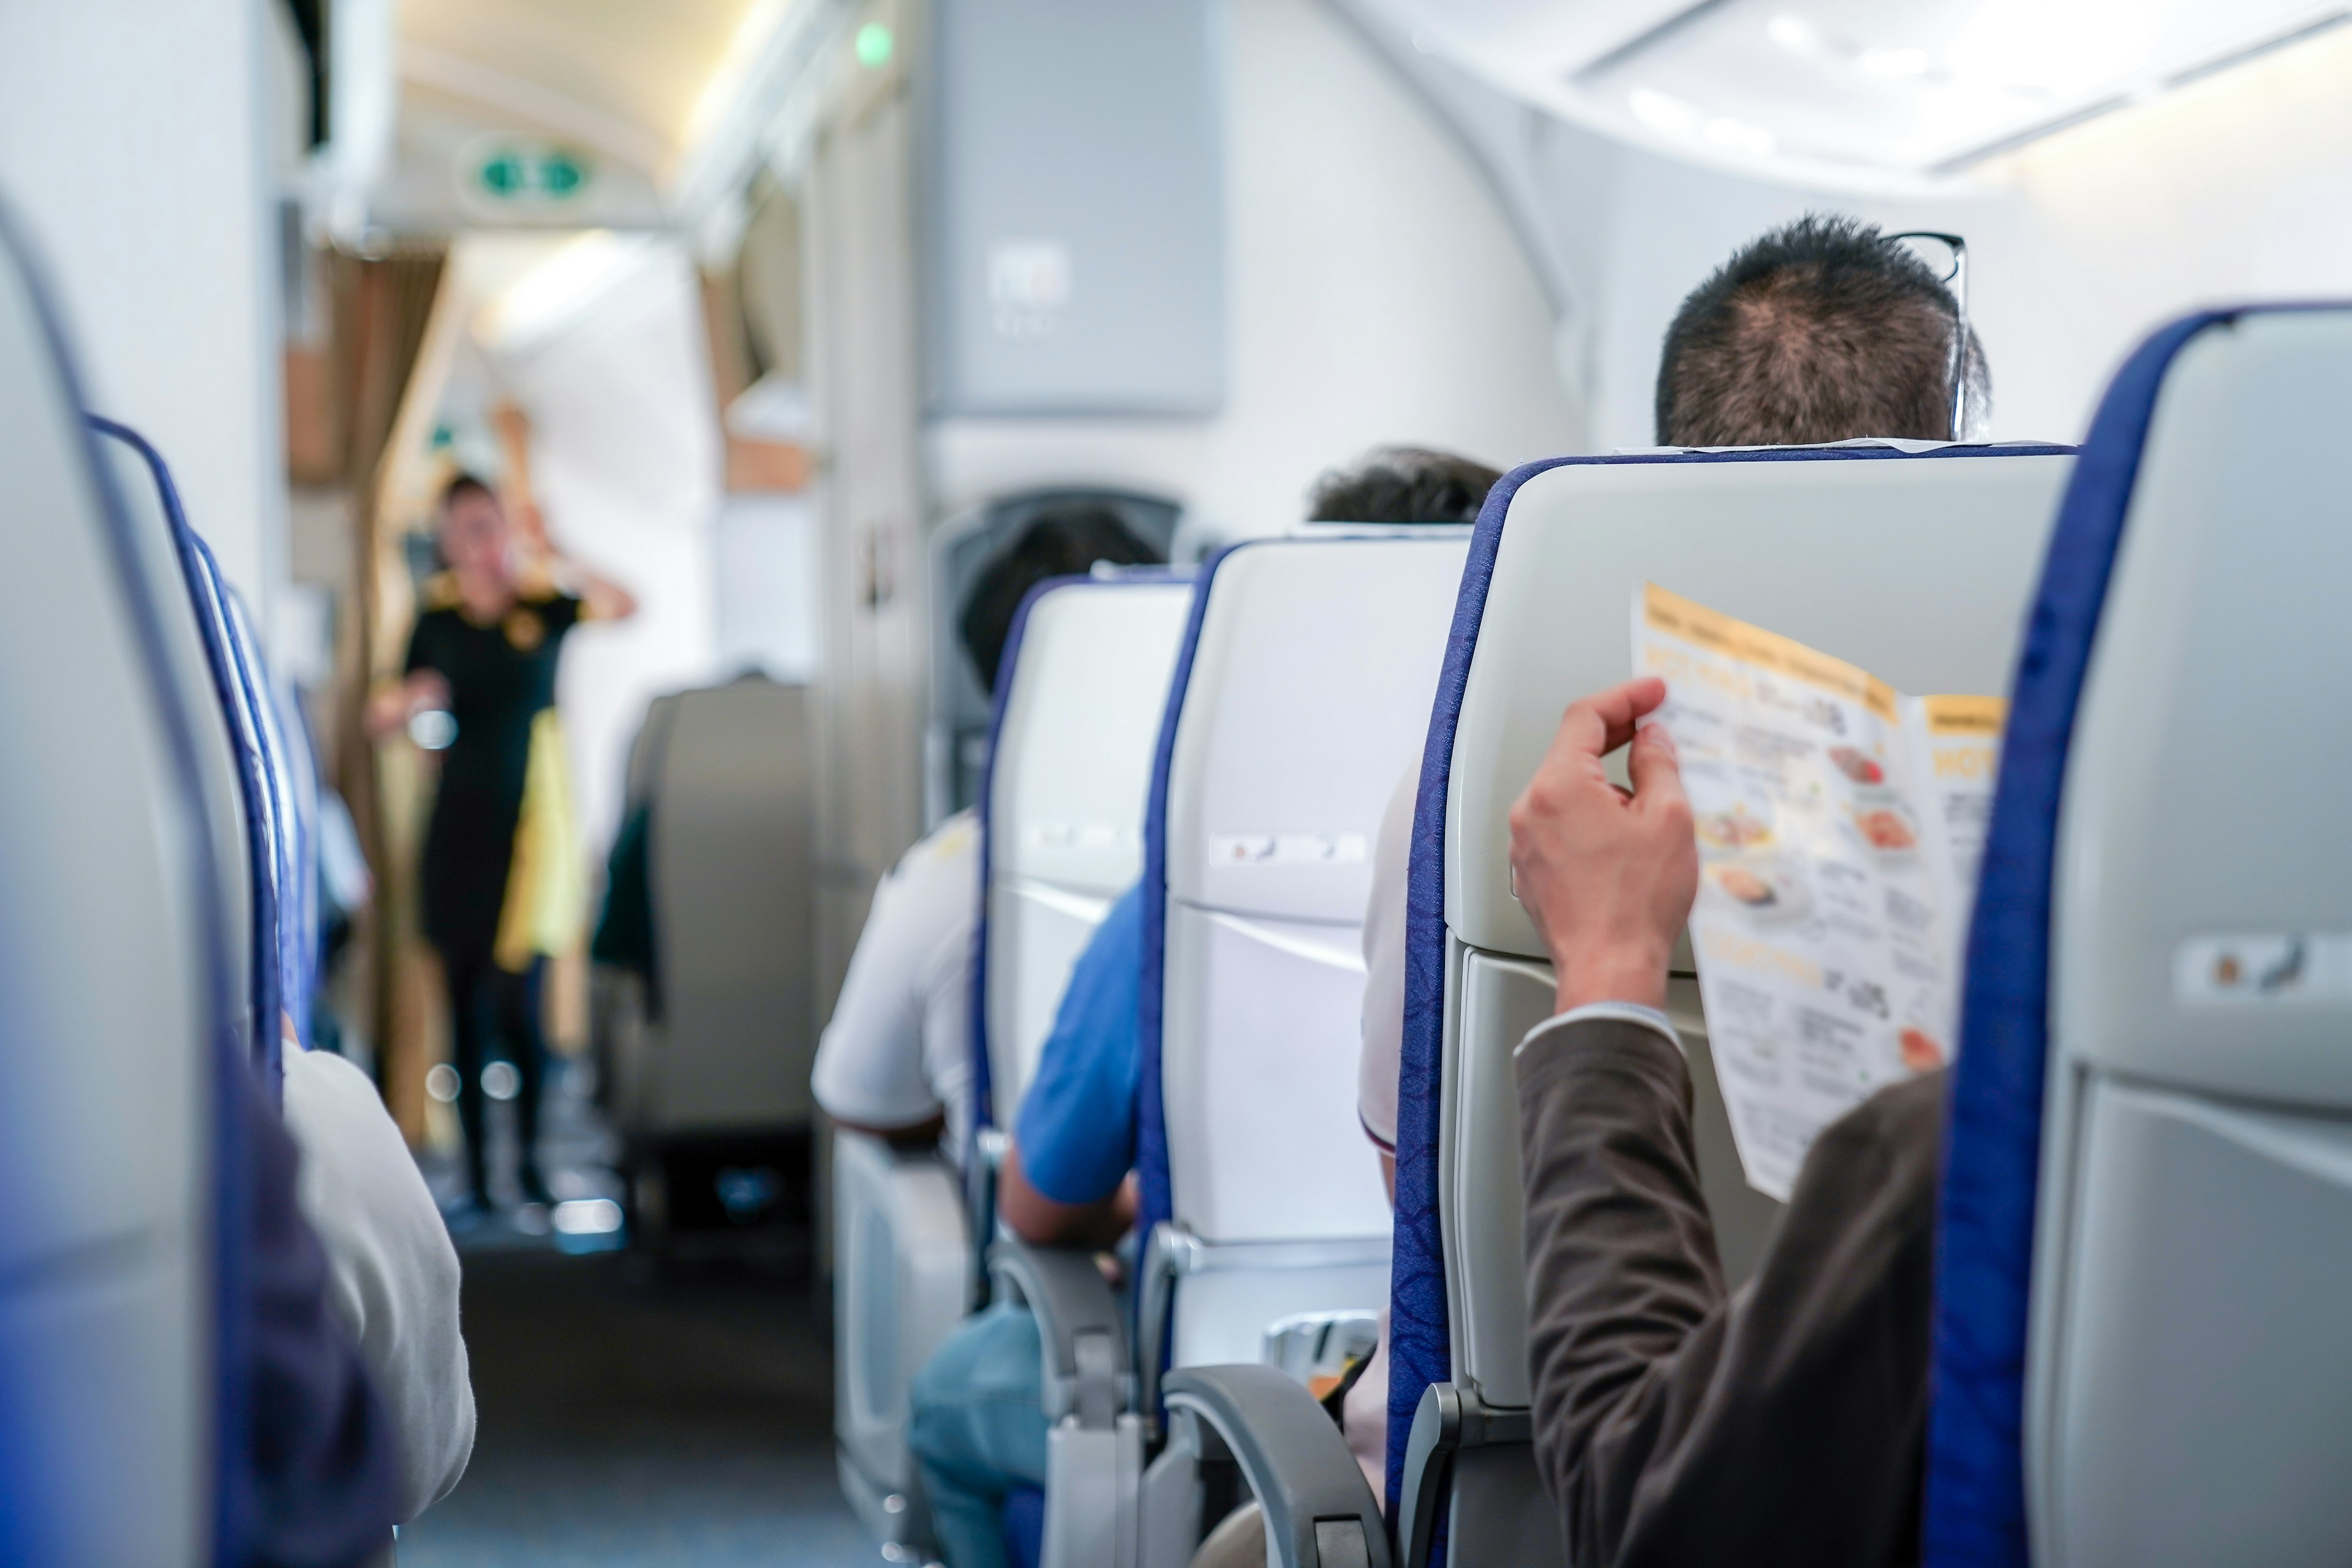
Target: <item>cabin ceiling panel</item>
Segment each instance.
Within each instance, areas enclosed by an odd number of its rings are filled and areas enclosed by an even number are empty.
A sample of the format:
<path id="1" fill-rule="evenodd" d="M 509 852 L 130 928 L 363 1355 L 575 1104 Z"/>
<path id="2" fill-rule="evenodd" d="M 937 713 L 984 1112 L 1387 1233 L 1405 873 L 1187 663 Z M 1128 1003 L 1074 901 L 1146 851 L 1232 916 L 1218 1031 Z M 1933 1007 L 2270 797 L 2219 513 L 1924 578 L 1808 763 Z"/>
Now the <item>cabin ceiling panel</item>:
<path id="1" fill-rule="evenodd" d="M 1417 48 L 1448 57 L 1518 97 L 1608 134 L 1686 158 L 1751 173 L 1856 189 L 1916 190 L 1963 174 L 1982 159 L 2069 124 L 2144 100 L 2352 18 L 2347 0 L 1370 0 Z"/>
<path id="2" fill-rule="evenodd" d="M 646 174 L 660 174 L 685 146 L 696 126 L 697 109 L 753 12 L 777 9 L 771 0 L 401 0 L 399 27 L 404 75 L 445 93 L 473 99 L 478 109 L 509 108 L 521 126 L 589 141 L 583 131 L 602 131 L 594 150 L 614 157 L 631 148 Z"/>

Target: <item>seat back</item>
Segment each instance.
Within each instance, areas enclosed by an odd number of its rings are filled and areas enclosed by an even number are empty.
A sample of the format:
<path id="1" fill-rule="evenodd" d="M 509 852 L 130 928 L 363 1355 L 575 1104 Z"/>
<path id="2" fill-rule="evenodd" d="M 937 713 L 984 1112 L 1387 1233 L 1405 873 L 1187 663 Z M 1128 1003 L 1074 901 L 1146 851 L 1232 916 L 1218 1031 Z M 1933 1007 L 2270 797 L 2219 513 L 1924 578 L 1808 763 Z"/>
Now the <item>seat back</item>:
<path id="1" fill-rule="evenodd" d="M 1412 837 L 1398 1149 L 1398 1223 L 1392 1308 L 1390 1489 L 1397 1500 L 1415 1412 L 1431 1384 L 1448 1384 L 1493 1410 L 1528 1407 L 1521 1173 L 1511 1052 L 1527 1030 L 1552 1012 L 1554 984 L 1546 951 L 1510 889 L 1508 810 L 1549 745 L 1566 704 L 1629 677 L 1632 590 L 1646 580 L 1859 665 L 1908 692 L 2002 691 L 2049 521 L 2072 464 L 2066 448 L 1853 447 L 1578 459 L 1520 468 L 1489 496 L 1466 569 L 1425 752 Z M 1691 1053 L 1701 1174 L 1729 1275 L 1751 1271 L 1780 1206 L 1749 1187 L 1737 1160 L 1686 952 L 1678 957 L 1668 1005 Z M 1455 1468 L 1454 1546 L 1471 1562 L 1522 1550 L 1525 1510 L 1547 1508 L 1522 1448 L 1519 1459 L 1472 1455 Z"/>
<path id="2" fill-rule="evenodd" d="M 1374 1310 L 1385 1292 L 1389 1212 L 1375 1151 L 1356 1117 L 1363 968 L 1360 930 L 1370 884 L 1370 849 L 1388 797 L 1423 735 L 1467 536 L 1459 528 L 1255 541 L 1223 552 L 1202 571 L 1162 724 L 1147 823 L 1140 1163 L 1146 1230 L 1165 1221 L 1187 1243 L 1167 1264 L 1179 1270 L 1171 1337 L 1173 1365 L 1258 1361 L 1269 1326 L 1296 1313 Z"/>
<path id="3" fill-rule="evenodd" d="M 259 791 L 258 758 L 245 751 L 236 713 L 235 674 L 226 647 L 215 647 L 210 603 L 196 596 L 210 590 L 190 574 L 191 559 L 182 552 L 184 523 L 175 486 L 159 453 L 131 428 L 95 416 L 89 421 L 116 484 L 146 576 L 166 588 L 156 596 L 156 628 L 166 644 L 167 666 L 177 686 L 179 704 L 192 718 L 202 806 L 210 832 L 212 860 L 224 900 L 218 929 L 232 974 L 252 978 L 244 988 L 250 999 L 239 1017 L 239 1041 L 247 1051 L 267 1021 L 262 1010 L 275 993 L 253 971 L 254 953 L 268 952 L 268 929 L 260 920 L 269 906 L 256 903 L 254 843 L 248 829 L 247 791 Z"/>
<path id="4" fill-rule="evenodd" d="M 981 791 L 983 897 L 974 972 L 973 1044 L 978 1124 L 1011 1123 L 1076 960 L 1110 906 L 1141 875 L 1144 803 L 1161 711 L 1192 595 L 1191 581 L 1158 571 L 1054 580 L 1034 588 L 1018 613 L 1000 666 L 1000 691 Z"/>
<path id="5" fill-rule="evenodd" d="M 901 1152 L 867 1134 L 837 1129 L 833 1138 L 834 1280 L 836 1327 L 835 1424 L 838 1473 L 845 1498 L 877 1541 L 894 1550 L 924 1546 L 928 1522 L 912 1500 L 919 1492 L 914 1459 L 906 1444 L 910 1393 L 914 1374 L 963 1317 L 970 1304 L 972 1263 L 961 1195 L 953 1171 L 934 1154 Z"/>
<path id="6" fill-rule="evenodd" d="M 1941 1222 L 1927 1540 L 1930 1563 L 2321 1563 L 2352 1559 L 2352 1507 L 2339 1458 L 2352 1444 L 2352 1357 L 2332 1308 L 2352 1286 L 2352 850 L 2337 782 L 2352 763 L 2352 660 L 2341 647 L 2342 585 L 2352 577 L 2352 496 L 2336 449 L 2352 408 L 2352 308 L 2199 315 L 2159 332 L 2119 374 L 2096 416 L 2053 534 L 2020 667 L 1970 946 Z"/>
<path id="7" fill-rule="evenodd" d="M 218 928 L 225 917 L 187 671 L 175 672 L 155 553 L 141 544 L 85 420 L 58 334 L 10 223 L 0 217 L 0 722 L 12 759 L 0 775 L 0 1558 L 27 1564 L 194 1563 L 238 1543 L 214 1538 L 217 1458 L 243 1454 L 245 1391 L 220 1329 L 234 1228 L 216 1222 L 236 1160 L 214 1147 L 214 1116 L 244 1027 Z"/>
<path id="8" fill-rule="evenodd" d="M 649 880 L 663 1014 L 661 1046 L 644 1062 L 628 1131 L 633 1135 L 772 1130 L 806 1125 L 814 1114 L 809 1085 L 817 1030 L 812 964 L 814 906 L 813 772 L 805 689 L 754 675 L 667 699 L 662 740 L 650 757 Z"/>

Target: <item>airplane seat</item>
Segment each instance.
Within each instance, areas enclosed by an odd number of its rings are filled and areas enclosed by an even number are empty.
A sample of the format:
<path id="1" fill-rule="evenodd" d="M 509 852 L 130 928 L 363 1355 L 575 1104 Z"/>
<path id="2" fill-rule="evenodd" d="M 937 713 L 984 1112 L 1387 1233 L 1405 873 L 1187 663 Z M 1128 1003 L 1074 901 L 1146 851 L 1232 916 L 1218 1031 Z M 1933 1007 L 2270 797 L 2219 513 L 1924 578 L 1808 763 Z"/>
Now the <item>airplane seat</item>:
<path id="1" fill-rule="evenodd" d="M 1909 692 L 2001 691 L 2071 451 L 2062 447 L 1807 447 L 1567 459 L 1519 468 L 1490 495 L 1472 549 L 1423 756 L 1408 883 L 1407 982 L 1399 1099 L 1398 1194 L 1391 1321 L 1388 1500 L 1401 1564 L 1560 1562 L 1559 1525 L 1533 1461 L 1523 1252 L 1524 1207 L 1511 1051 L 1552 1010 L 1554 982 L 1546 950 L 1510 890 L 1508 811 L 1552 741 L 1566 704 L 1628 676 L 1632 593 L 1646 580 L 1860 665 Z M 1728 1281 L 1751 1275 L 1780 1206 L 1747 1184 L 1714 1069 L 1688 947 L 1677 952 L 1667 1001 L 1694 1070 L 1696 1146 Z"/>
<path id="2" fill-rule="evenodd" d="M 844 1493 L 865 1527 L 897 1562 L 931 1551 L 929 1517 L 906 1435 L 914 1374 L 967 1313 L 972 1300 L 971 1242 L 956 1173 L 934 1152 L 909 1152 L 866 1133 L 835 1127 L 833 1133 L 836 1467 Z"/>
<path id="3" fill-rule="evenodd" d="M 1138 880 L 1143 867 L 1142 821 L 1160 717 L 1192 595 L 1190 576 L 1144 568 L 1050 581 L 1033 589 L 1016 615 L 1001 665 L 1000 693 L 981 784 L 982 902 L 979 919 L 972 1017 L 978 1127 L 1010 1127 L 1077 959 L 1114 901 Z"/>
<path id="4" fill-rule="evenodd" d="M 1094 1561 L 1096 1542 L 1120 1543 L 1139 1561 L 1182 1562 L 1202 1537 L 1203 1468 L 1218 1460 L 1192 1418 L 1147 1472 L 1140 1464 L 1163 1368 L 1261 1363 L 1305 1321 L 1360 1321 L 1387 1293 L 1390 1219 L 1376 1152 L 1357 1121 L 1354 1090 L 1363 979 L 1360 927 L 1370 885 L 1370 848 L 1388 795 L 1423 732 L 1467 531 L 1417 529 L 1252 541 L 1222 552 L 1202 570 L 1160 725 L 1145 828 L 1142 1103 L 1139 1155 L 1145 1246 L 1137 1336 L 1135 1410 L 1107 1423 L 1064 1415 L 1050 1436 L 1045 1562 Z"/>
<path id="5" fill-rule="evenodd" d="M 1077 955 L 1112 902 L 1140 874 L 1142 807 L 1160 706 L 1191 595 L 1190 580 L 1160 570 L 1109 571 L 1037 584 L 1018 609 L 1004 650 L 979 803 L 982 887 L 972 989 L 975 1126 L 963 1184 L 936 1153 L 897 1151 L 855 1134 L 838 1135 L 835 1153 L 836 1236 L 849 1237 L 858 1263 L 837 1270 L 837 1428 L 845 1489 L 874 1532 L 893 1545 L 914 1546 L 926 1537 L 904 1431 L 912 1376 L 986 1286 L 973 1272 L 993 1234 L 992 1129 L 1011 1121 Z M 1034 1495 L 1008 1502 L 1008 1535 L 1025 1540 L 1043 1519 Z M 941 1239 L 950 1222 L 967 1239 L 960 1250 Z"/>
<path id="6" fill-rule="evenodd" d="M 1927 1563 L 2091 1568 L 2219 1563 L 2315 1563 L 2352 1560 L 2352 1509 L 2338 1459 L 2352 1444 L 2352 1354 L 2332 1312 L 2352 1285 L 2352 1074 L 2344 1049 L 2352 977 L 2352 856 L 2336 784 L 2352 761 L 2352 667 L 2338 641 L 2352 552 L 2339 433 L 2352 416 L 2352 307 L 2205 312 L 2158 331 L 2119 373 L 2097 414 L 2054 529 L 2020 662 L 1971 938 L 1942 1197 L 1925 1531 Z"/>
<path id="7" fill-rule="evenodd" d="M 158 595 L 156 626 L 167 643 L 167 665 L 179 685 L 178 701 L 196 721 L 192 726 L 204 813 L 209 826 L 213 861 L 224 902 L 218 928 L 232 974 L 249 977 L 243 990 L 251 1002 L 238 1018 L 239 1049 L 250 1052 L 264 1031 L 271 1032 L 272 973 L 254 971 L 255 953 L 269 952 L 272 925 L 266 873 L 252 858 L 257 843 L 249 826 L 247 803 L 259 788 L 257 758 L 244 749 L 235 716 L 235 678 L 226 648 L 215 646 L 209 605 L 183 553 L 180 497 L 160 454 L 131 428 L 92 416 L 88 421 L 111 469 L 148 579 L 178 588 Z"/>
<path id="8" fill-rule="evenodd" d="M 1421 528 L 1389 536 L 1283 539 L 1234 547 L 1204 574 L 1163 722 L 1147 826 L 1143 1108 L 1139 1157 L 1146 1234 L 1156 1234 L 1147 1274 L 1164 1292 L 1144 1313 L 1145 1336 L 1162 1335 L 1170 1365 L 1256 1361 L 1270 1326 L 1300 1312 L 1376 1309 L 1386 1291 L 1390 1217 L 1376 1152 L 1358 1121 L 1354 1094 L 1364 973 L 1360 930 L 1370 888 L 1371 843 L 1393 783 L 1422 741 L 1467 540 L 1465 530 Z"/>
<path id="9" fill-rule="evenodd" d="M 249 640 L 242 632 L 236 597 L 208 545 L 182 518 L 175 531 L 183 565 L 183 580 L 193 601 L 218 689 L 220 705 L 238 755 L 250 880 L 252 889 L 254 1058 L 273 1097 L 283 1085 L 279 1018 L 287 1004 L 284 926 L 279 907 L 286 873 L 280 792 L 247 670 Z"/>
<path id="10" fill-rule="evenodd" d="M 174 589 L 126 509 L 117 469 L 89 429 L 60 334 L 12 222 L 0 218 L 0 493 L 9 497 L 8 569 L 0 574 L 0 721 L 13 756 L 0 786 L 0 1180 L 10 1196 L 0 1215 L 0 1561 L 37 1565 L 242 1561 L 250 1521 L 228 1502 L 246 1438 L 246 1371 L 236 1338 L 242 1152 L 232 1146 L 248 1023 L 230 960 L 208 776 L 183 626 L 173 630 L 164 603 Z"/>
<path id="11" fill-rule="evenodd" d="M 814 1104 L 808 1087 L 817 1036 L 813 969 L 814 783 L 806 689 L 752 673 L 723 684 L 675 694 L 656 706 L 661 732 L 644 755 L 645 851 L 657 1014 L 648 1008 L 618 1035 L 629 1047 L 611 1102 L 642 1214 L 668 1223 L 740 1226 L 790 1217 L 811 1187 Z"/>
<path id="12" fill-rule="evenodd" d="M 295 1023 L 298 1041 L 306 1039 L 317 936 L 308 889 L 316 873 L 311 856 L 311 820 L 316 809 L 315 788 L 306 795 L 300 780 L 309 774 L 296 755 L 298 745 L 307 746 L 307 735 L 287 730 L 283 685 L 269 669 L 243 596 L 227 584 L 203 537 L 192 530 L 186 534 L 217 597 L 221 622 L 237 679 L 241 721 L 255 750 L 262 795 L 257 817 L 268 836 L 275 994 L 283 1016 Z M 266 1055 L 273 1088 L 282 1078 L 279 1023 L 274 1014 Z"/>
<path id="13" fill-rule="evenodd" d="M 595 1102 L 616 1125 L 636 1116 L 651 1052 L 646 1037 L 662 1017 L 652 931 L 650 873 L 645 843 L 653 781 L 682 694 L 674 692 L 654 697 L 630 744 L 614 864 L 608 865 L 604 912 L 591 947 L 590 1026 Z M 614 900 L 642 897 L 642 906 L 616 920 Z M 624 867 L 620 860 L 634 854 L 635 865 Z"/>

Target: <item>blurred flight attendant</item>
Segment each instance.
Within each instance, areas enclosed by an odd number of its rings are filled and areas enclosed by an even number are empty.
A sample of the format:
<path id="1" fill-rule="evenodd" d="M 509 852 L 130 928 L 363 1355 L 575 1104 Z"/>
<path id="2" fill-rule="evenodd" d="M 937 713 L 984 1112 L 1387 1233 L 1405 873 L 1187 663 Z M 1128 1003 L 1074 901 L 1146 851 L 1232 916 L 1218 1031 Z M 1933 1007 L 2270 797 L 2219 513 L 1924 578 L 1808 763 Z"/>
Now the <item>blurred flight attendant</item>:
<path id="1" fill-rule="evenodd" d="M 488 483 L 461 473 L 444 490 L 437 536 L 445 568 L 425 584 L 399 685 L 379 692 L 371 703 L 370 731 L 380 738 L 425 718 L 420 741 L 441 748 L 440 779 L 422 859 L 423 927 L 445 965 L 472 1205 L 488 1209 L 483 1074 L 492 1036 L 500 1036 L 520 1080 L 516 1099 L 520 1186 L 527 1203 L 550 1201 L 535 1148 L 544 1050 L 540 990 L 545 958 L 567 946 L 579 906 L 581 873 L 555 700 L 559 658 L 565 637 L 582 620 L 624 620 L 636 609 L 629 592 L 556 555 L 533 507 L 520 506 L 520 528 Z"/>

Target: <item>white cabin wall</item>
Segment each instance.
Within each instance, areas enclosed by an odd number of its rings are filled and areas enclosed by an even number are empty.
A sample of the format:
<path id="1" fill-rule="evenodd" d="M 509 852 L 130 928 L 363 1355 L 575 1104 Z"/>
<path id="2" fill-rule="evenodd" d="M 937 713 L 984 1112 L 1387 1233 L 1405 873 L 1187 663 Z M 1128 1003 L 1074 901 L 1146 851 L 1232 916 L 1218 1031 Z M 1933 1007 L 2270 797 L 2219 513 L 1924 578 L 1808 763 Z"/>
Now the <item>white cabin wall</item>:
<path id="1" fill-rule="evenodd" d="M 62 299 L 93 404 L 150 437 L 171 464 L 191 516 L 265 627 L 271 626 L 273 587 L 284 573 L 286 511 L 271 100 L 270 19 L 263 0 L 42 0 L 0 5 L 0 192 L 28 227 Z"/>
<path id="2" fill-rule="evenodd" d="M 1995 435 L 2077 440 L 2117 363 L 2158 323 L 2197 304 L 2284 297 L 2352 297 L 2352 35 L 2342 31 L 2028 147 L 1984 172 L 1982 192 L 1915 203 L 1857 198 L 1727 175 L 1607 142 L 1563 124 L 1550 127 L 1555 161 L 1578 169 L 1575 205 L 1591 214 L 1586 275 L 1600 280 L 1591 306 L 1593 447 L 1649 445 L 1657 351 L 1679 300 L 1745 239 L 1811 208 L 1853 212 L 1893 228 L 1951 227 L 1970 241 L 1973 317 L 1993 369 Z"/>
<path id="3" fill-rule="evenodd" d="M 647 241 L 635 263 L 562 328 L 540 342 L 493 354 L 502 383 L 532 416 L 531 479 L 552 538 L 562 552 L 625 586 L 639 600 L 637 616 L 618 626 L 584 626 L 567 646 L 559 678 L 559 697 L 586 846 L 599 866 L 617 826 L 628 748 L 653 696 L 699 684 L 713 675 L 716 652 L 712 534 L 719 502 L 720 453 L 694 271 L 681 246 Z"/>
<path id="4" fill-rule="evenodd" d="M 1121 483 L 1173 495 L 1225 531 L 1263 533 L 1297 521 L 1315 478 L 1381 442 L 1452 447 L 1499 466 L 1582 446 L 1584 413 L 1554 370 L 1551 314 L 1533 272 L 1479 174 L 1453 138 L 1352 26 L 1313 0 L 1229 0 L 1227 14 L 1228 392 L 1223 411 L 1212 419 L 961 419 L 937 422 L 927 432 L 935 503 L 946 514 L 1024 485 L 1068 479 Z"/>

